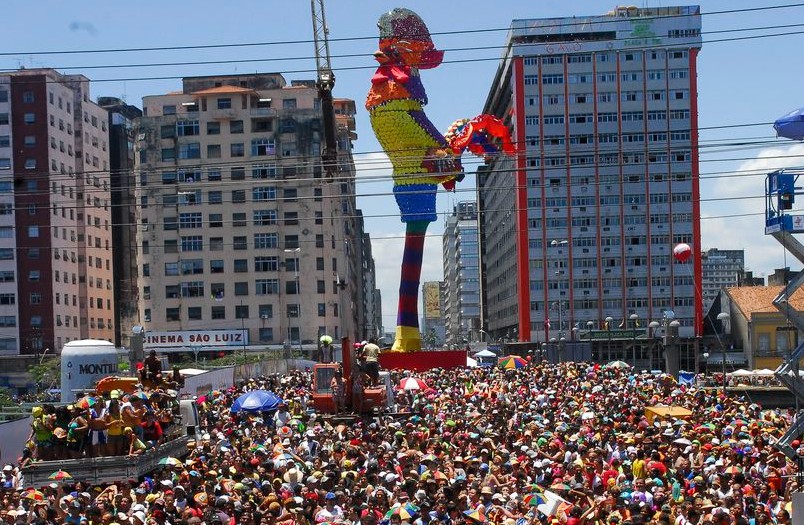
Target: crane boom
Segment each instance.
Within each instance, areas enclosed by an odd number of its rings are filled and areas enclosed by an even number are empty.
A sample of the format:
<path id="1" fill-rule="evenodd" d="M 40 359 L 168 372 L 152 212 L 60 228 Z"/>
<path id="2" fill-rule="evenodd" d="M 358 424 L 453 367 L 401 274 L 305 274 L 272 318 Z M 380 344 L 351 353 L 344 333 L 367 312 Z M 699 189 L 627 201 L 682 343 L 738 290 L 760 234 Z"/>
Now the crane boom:
<path id="1" fill-rule="evenodd" d="M 335 77 L 331 66 L 328 35 L 329 31 L 326 21 L 324 5 L 324 0 L 311 0 L 311 6 L 317 75 L 317 87 L 321 103 L 324 137 L 324 146 L 322 154 L 322 163 L 326 177 L 331 180 L 336 176 L 338 171 L 337 154 L 337 144 L 334 105 L 332 91 L 335 84 Z"/>

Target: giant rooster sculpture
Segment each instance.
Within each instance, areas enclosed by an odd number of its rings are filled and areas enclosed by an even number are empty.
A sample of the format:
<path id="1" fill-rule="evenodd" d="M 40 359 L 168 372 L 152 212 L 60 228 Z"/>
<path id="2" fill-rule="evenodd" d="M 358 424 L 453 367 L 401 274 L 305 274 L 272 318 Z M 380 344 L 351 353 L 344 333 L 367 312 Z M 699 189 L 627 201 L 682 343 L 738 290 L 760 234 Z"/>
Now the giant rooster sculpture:
<path id="1" fill-rule="evenodd" d="M 418 297 L 425 236 L 428 225 L 436 220 L 436 195 L 438 183 L 450 191 L 464 176 L 459 157 L 465 148 L 483 157 L 495 153 L 497 149 L 490 139 L 501 139 L 503 152 L 513 153 L 515 149 L 505 125 L 495 117 L 483 115 L 471 120 L 458 120 L 451 127 L 447 138 L 438 131 L 423 111 L 427 98 L 419 73 L 420 69 L 434 68 L 442 64 L 443 52 L 436 49 L 426 25 L 418 15 L 408 9 L 396 8 L 380 17 L 378 24 L 380 33 L 379 48 L 374 55 L 380 65 L 371 80 L 372 85 L 366 101 L 372 127 L 380 144 L 390 159 L 393 169 L 393 191 L 406 231 L 400 283 L 396 335 L 392 350 L 408 352 L 421 350 L 421 337 L 418 324 Z"/>

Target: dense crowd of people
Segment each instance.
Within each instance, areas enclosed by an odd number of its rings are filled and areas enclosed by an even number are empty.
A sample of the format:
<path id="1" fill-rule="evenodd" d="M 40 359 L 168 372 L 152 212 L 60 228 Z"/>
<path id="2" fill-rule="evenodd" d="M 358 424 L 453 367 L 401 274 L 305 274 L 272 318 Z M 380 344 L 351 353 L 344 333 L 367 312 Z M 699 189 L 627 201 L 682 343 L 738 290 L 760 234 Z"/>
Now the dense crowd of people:
<path id="1" fill-rule="evenodd" d="M 92 487 L 78 480 L 56 481 L 44 487 L 28 487 L 14 464 L 4 467 L 0 507 L 1 523 L 137 525 L 237 524 L 469 525 L 491 523 L 499 525 L 562 524 L 762 525 L 790 523 L 791 493 L 798 490 L 795 465 L 771 446 L 790 424 L 791 411 L 766 409 L 714 389 L 678 385 L 673 378 L 587 363 L 532 364 L 520 369 L 484 368 L 428 371 L 417 375 L 427 388 L 397 392 L 395 413 L 333 420 L 313 410 L 308 371 L 257 379 L 198 398 L 202 428 L 186 457 L 154 472 L 151 477 Z M 256 389 L 270 389 L 285 401 L 273 412 L 231 414 L 230 406 L 241 393 Z M 646 407 L 660 404 L 684 406 L 694 412 L 686 419 L 647 419 Z M 394 371 L 395 385 L 406 374 Z"/>

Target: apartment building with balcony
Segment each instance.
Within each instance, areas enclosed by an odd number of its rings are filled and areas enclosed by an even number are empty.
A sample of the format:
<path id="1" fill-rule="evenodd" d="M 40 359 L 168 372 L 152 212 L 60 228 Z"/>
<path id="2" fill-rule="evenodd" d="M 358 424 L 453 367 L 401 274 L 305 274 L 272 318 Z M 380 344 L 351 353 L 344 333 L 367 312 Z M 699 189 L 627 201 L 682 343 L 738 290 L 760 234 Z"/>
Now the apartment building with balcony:
<path id="1" fill-rule="evenodd" d="M 113 275 L 109 165 L 109 132 L 106 111 L 90 100 L 89 79 L 81 75 L 63 75 L 52 69 L 26 69 L 0 75 L 0 354 L 35 354 L 49 351 L 58 352 L 67 341 L 91 338 L 113 340 L 114 334 Z"/>
<path id="2" fill-rule="evenodd" d="M 181 91 L 145 97 L 137 132 L 136 163 L 138 219 L 138 276 L 140 321 L 147 332 L 179 336 L 205 331 L 244 331 L 243 347 L 314 346 L 322 334 L 356 337 L 358 303 L 362 294 L 358 259 L 362 232 L 355 204 L 354 171 L 351 151 L 354 134 L 354 101 L 336 100 L 339 147 L 339 174 L 332 180 L 325 178 L 319 161 L 323 136 L 320 103 L 314 81 L 295 81 L 289 84 L 280 73 L 268 74 L 212 76 L 183 78 Z"/>

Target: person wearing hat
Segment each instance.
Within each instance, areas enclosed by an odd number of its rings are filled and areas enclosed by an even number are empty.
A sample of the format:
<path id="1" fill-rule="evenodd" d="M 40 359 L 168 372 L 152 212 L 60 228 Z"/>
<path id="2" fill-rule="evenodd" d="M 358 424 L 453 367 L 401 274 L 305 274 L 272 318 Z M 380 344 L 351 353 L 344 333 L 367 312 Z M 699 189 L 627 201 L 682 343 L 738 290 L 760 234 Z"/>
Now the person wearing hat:
<path id="1" fill-rule="evenodd" d="M 44 461 L 53 459 L 52 453 L 53 441 L 53 431 L 55 427 L 55 419 L 51 411 L 46 412 L 44 406 L 34 406 L 32 410 L 31 434 L 28 440 L 34 439 L 36 458 Z"/>
<path id="2" fill-rule="evenodd" d="M 328 492 L 325 496 L 324 506 L 315 514 L 315 520 L 318 524 L 324 521 L 329 522 L 338 521 L 344 519 L 344 513 L 341 507 L 337 503 L 338 496 L 333 492 Z"/>

